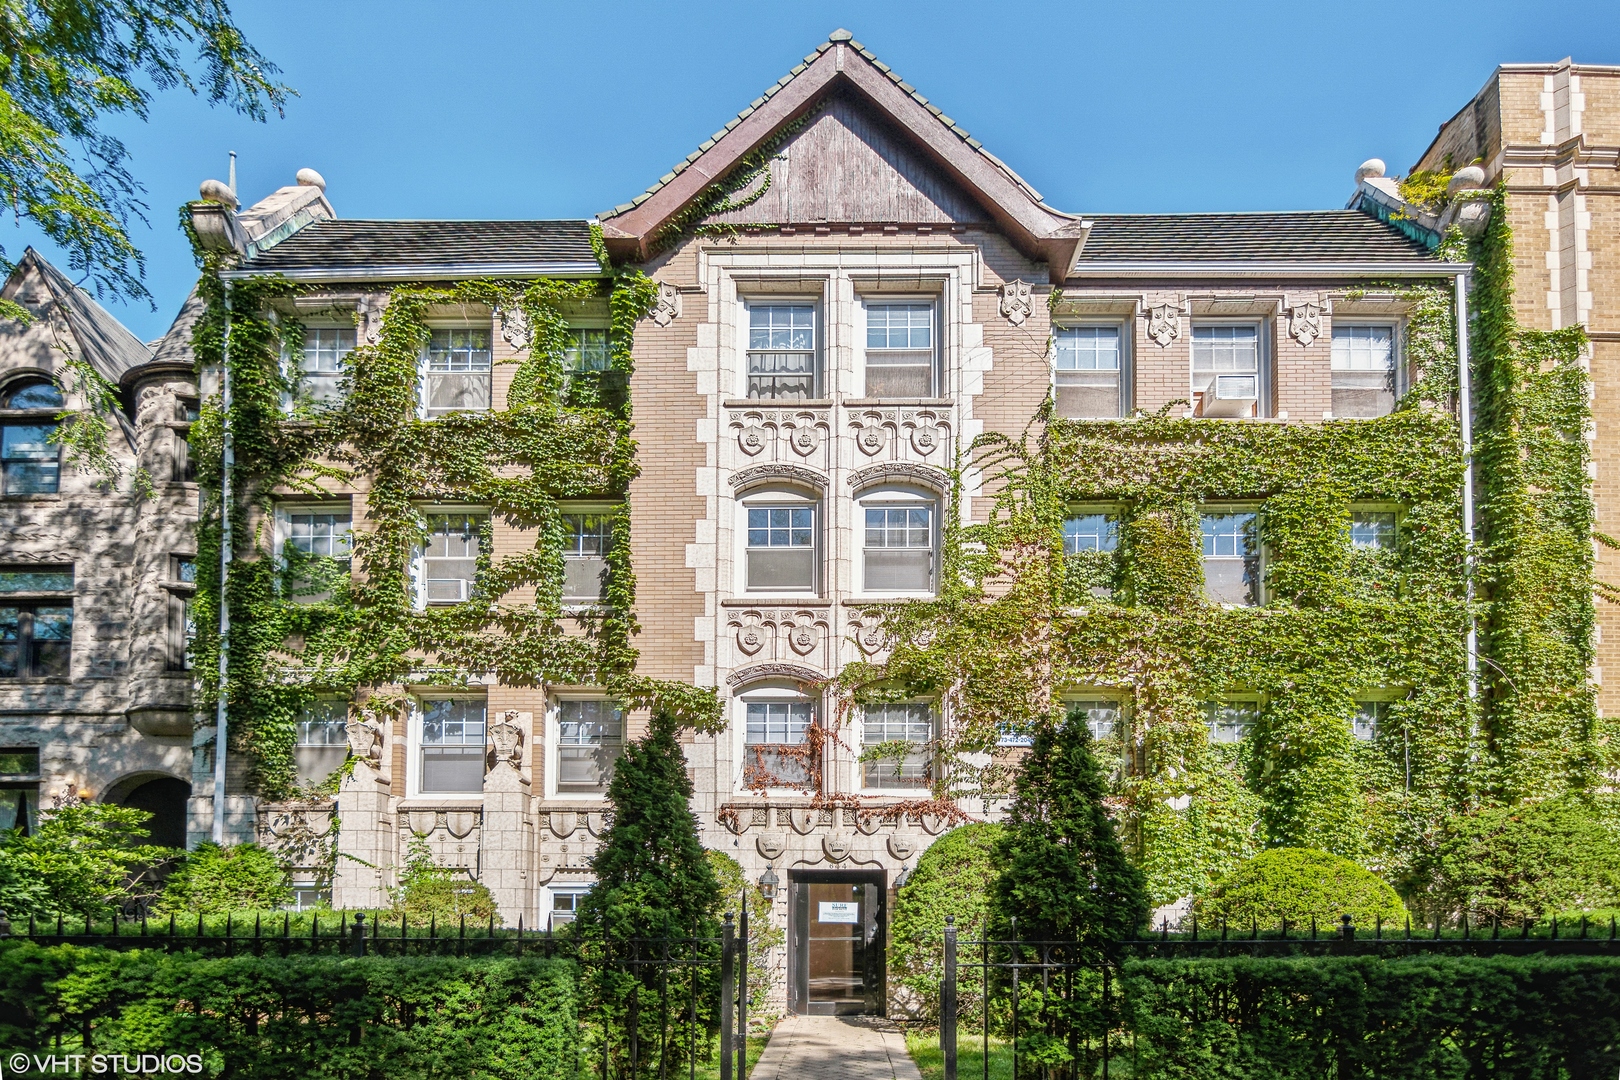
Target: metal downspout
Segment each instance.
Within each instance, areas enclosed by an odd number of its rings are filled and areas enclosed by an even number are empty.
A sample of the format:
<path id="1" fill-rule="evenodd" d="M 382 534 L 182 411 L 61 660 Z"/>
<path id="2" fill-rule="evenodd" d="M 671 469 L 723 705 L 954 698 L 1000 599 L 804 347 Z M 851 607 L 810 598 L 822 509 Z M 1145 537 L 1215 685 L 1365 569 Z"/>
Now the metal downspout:
<path id="1" fill-rule="evenodd" d="M 214 749 L 214 769 L 212 839 L 217 845 L 225 842 L 228 693 L 227 689 L 230 616 L 227 595 L 228 572 L 232 557 L 232 524 L 231 520 L 233 449 L 231 426 L 230 346 L 232 319 L 232 281 L 223 281 L 225 314 L 221 370 L 222 428 L 223 449 L 220 497 L 221 501 L 221 539 L 219 597 L 219 658 Z"/>
<path id="2" fill-rule="evenodd" d="M 1474 612 L 1476 559 L 1475 548 L 1475 488 L 1474 479 L 1472 403 L 1467 296 L 1467 273 L 1458 273 L 1455 278 L 1455 303 L 1457 335 L 1460 431 L 1465 470 L 1462 497 L 1462 522 L 1466 546 L 1465 597 L 1468 607 L 1468 625 L 1466 646 L 1470 704 L 1476 705 L 1479 695 L 1478 658 L 1478 635 Z M 1470 745 L 1478 736 L 1477 711 L 1470 709 Z"/>

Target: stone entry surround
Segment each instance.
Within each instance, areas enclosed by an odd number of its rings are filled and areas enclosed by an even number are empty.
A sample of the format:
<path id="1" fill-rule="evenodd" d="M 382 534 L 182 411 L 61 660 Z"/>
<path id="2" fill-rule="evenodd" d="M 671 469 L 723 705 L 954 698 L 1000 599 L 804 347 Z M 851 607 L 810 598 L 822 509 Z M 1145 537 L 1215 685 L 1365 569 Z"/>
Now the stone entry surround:
<path id="1" fill-rule="evenodd" d="M 779 1022 L 750 1075 L 753 1080 L 921 1080 L 920 1072 L 907 1053 L 903 1034 L 896 1024 L 882 1018 L 867 1016 L 824 1016 L 788 1015 Z"/>

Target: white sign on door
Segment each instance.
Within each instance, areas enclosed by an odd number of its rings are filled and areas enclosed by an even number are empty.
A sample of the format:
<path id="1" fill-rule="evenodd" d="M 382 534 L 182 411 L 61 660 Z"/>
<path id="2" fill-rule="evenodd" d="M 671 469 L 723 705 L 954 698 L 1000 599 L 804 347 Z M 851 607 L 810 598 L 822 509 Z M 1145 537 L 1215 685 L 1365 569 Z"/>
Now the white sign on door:
<path id="1" fill-rule="evenodd" d="M 823 924 L 859 924 L 859 902 L 819 902 L 818 921 Z"/>

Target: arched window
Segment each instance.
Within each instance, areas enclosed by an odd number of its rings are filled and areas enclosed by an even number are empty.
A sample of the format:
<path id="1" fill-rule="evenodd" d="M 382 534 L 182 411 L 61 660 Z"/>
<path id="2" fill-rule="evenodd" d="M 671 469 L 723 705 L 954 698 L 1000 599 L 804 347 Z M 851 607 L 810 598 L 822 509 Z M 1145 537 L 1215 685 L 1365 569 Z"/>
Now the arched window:
<path id="1" fill-rule="evenodd" d="M 31 378 L 12 383 L 0 392 L 0 408 L 24 410 L 43 409 L 59 410 L 64 407 L 64 400 L 60 390 L 51 380 L 44 378 Z"/>

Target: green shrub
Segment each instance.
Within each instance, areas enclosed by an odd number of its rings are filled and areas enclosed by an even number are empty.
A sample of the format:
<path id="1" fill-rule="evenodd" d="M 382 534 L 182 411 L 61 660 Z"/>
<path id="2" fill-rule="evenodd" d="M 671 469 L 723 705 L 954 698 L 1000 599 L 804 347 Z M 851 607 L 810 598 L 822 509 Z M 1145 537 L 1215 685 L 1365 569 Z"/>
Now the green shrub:
<path id="1" fill-rule="evenodd" d="M 94 1054 L 202 1054 L 205 1075 L 255 1080 L 350 1080 L 425 1080 L 442 1077 L 494 1080 L 572 1080 L 581 1064 L 574 964 L 565 960 L 432 957 L 262 957 L 202 958 L 195 954 L 40 946 L 28 941 L 0 941 L 0 1048 L 60 1054 L 81 1052 L 91 1039 Z"/>
<path id="2" fill-rule="evenodd" d="M 44 811 L 38 828 L 26 837 L 17 830 L 0 831 L 0 906 L 15 922 L 31 915 L 41 921 L 51 921 L 59 915 L 104 918 L 121 909 L 149 902 L 155 896 L 160 869 L 182 852 L 145 843 L 149 835 L 145 825 L 151 813 L 115 805 L 72 802 Z"/>
<path id="3" fill-rule="evenodd" d="M 1343 914 L 1350 913 L 1357 927 L 1372 927 L 1380 917 L 1386 924 L 1403 920 L 1406 911 L 1391 885 L 1350 860 L 1326 852 L 1302 848 L 1273 848 L 1252 857 L 1218 880 L 1208 893 L 1198 898 L 1194 909 L 1201 922 L 1211 926 L 1224 919 L 1232 927 L 1276 928 L 1285 917 L 1292 927 L 1305 927 L 1313 918 L 1324 931 L 1338 924 Z"/>
<path id="4" fill-rule="evenodd" d="M 1620 828 L 1616 828 L 1616 799 L 1590 798 L 1571 794 L 1538 803 L 1490 810 L 1457 820 L 1453 837 L 1443 846 L 1439 860 L 1442 906 L 1450 912 L 1466 913 L 1475 923 L 1498 919 L 1505 923 L 1541 920 L 1559 912 L 1562 921 L 1581 912 L 1620 907 Z"/>
<path id="5" fill-rule="evenodd" d="M 158 913 L 212 914 L 252 910 L 273 910 L 291 902 L 292 896 L 285 869 L 273 853 L 251 842 L 225 847 L 206 841 L 189 853 L 166 881 L 155 908 Z"/>
<path id="6" fill-rule="evenodd" d="M 1486 957 L 1425 955 L 1394 959 L 1364 956 L 1126 961 L 1121 986 L 1136 1080 L 1192 1080 L 1207 1077 L 1264 1077 L 1268 1080 L 1321 1080 L 1326 1077 L 1380 1077 L 1389 1080 L 1490 1077 L 1494 1080 L 1539 1080 L 1544 1077 L 1614 1077 L 1620 1070 L 1620 957 L 1531 955 Z"/>
<path id="7" fill-rule="evenodd" d="M 770 919 L 772 902 L 765 899 L 756 883 L 747 880 L 739 863 L 725 852 L 710 849 L 706 854 L 718 883 L 718 905 L 722 911 L 737 911 L 739 896 L 746 905 L 749 932 L 748 963 L 749 1017 L 763 1019 L 775 983 L 774 974 L 777 969 L 771 962 L 771 953 L 785 942 L 785 932 Z"/>
<path id="8" fill-rule="evenodd" d="M 975 823 L 959 827 L 944 834 L 923 853 L 906 884 L 896 892 L 889 928 L 889 954 L 890 986 L 898 991 L 890 1008 L 904 1010 L 910 1018 L 934 1023 L 938 1019 L 945 918 L 954 915 L 959 941 L 983 938 L 990 886 L 995 876 L 994 846 L 1003 829 L 996 823 Z M 964 951 L 958 971 L 959 1015 L 976 1017 L 982 988 L 981 969 L 967 964 L 971 957 Z"/>
<path id="9" fill-rule="evenodd" d="M 399 884 L 392 892 L 394 911 L 422 921 L 435 919 L 448 923 L 463 916 L 479 922 L 493 919 L 496 925 L 503 924 L 494 899 L 486 886 L 479 882 L 457 876 L 436 862 L 426 841 L 413 835 L 409 856 Z"/>

